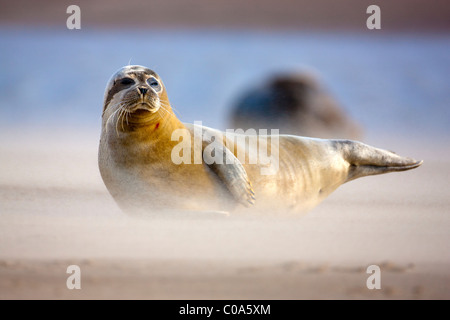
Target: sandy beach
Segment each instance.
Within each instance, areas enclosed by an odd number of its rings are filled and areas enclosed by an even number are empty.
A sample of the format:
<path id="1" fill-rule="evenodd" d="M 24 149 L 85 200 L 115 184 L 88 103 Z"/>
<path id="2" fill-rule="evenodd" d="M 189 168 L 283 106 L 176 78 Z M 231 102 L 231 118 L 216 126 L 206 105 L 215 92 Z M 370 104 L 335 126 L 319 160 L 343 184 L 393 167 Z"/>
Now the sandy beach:
<path id="1" fill-rule="evenodd" d="M 2 169 L 0 173 L 0 299 L 446 299 L 450 298 L 449 251 L 450 200 L 446 191 L 450 174 L 449 151 L 429 142 L 421 144 L 390 142 L 389 146 L 404 154 L 422 158 L 426 161 L 421 168 L 412 171 L 359 179 L 342 186 L 320 205 L 304 217 L 248 216 L 140 219 L 128 217 L 120 211 L 102 183 L 96 161 L 98 133 L 92 130 L 82 133 L 60 129 L 57 135 L 43 129 L 25 133 L 12 130 L 3 133 L 1 140 Z M 381 290 L 369 290 L 366 286 L 367 266 L 377 264 L 381 271 Z M 68 265 L 78 265 L 81 270 L 81 290 L 69 290 L 66 286 Z"/>
<path id="2" fill-rule="evenodd" d="M 321 1 L 272 1 L 202 0 L 140 1 L 77 1 L 81 9 L 81 30 L 67 30 L 67 1 L 1 1 L 0 19 L 0 137 L 0 299 L 450 299 L 450 155 L 449 32 L 449 1 L 437 0 L 431 4 L 412 0 L 379 1 L 382 12 L 382 30 L 368 30 L 366 26 L 368 0 Z M 103 92 L 109 76 L 126 63 L 146 65 L 162 75 L 178 117 L 185 122 L 203 121 L 204 126 L 227 129 L 230 107 L 243 91 L 276 72 L 305 70 L 317 73 L 345 110 L 364 130 L 362 142 L 425 161 L 419 169 L 364 178 L 343 185 L 304 217 L 289 217 L 274 211 L 271 215 L 190 216 L 138 219 L 123 214 L 107 191 L 98 171 L 97 158 Z M 73 264 L 81 268 L 81 290 L 68 290 L 66 269 Z M 369 290 L 366 284 L 369 265 L 380 266 L 381 289 Z"/>

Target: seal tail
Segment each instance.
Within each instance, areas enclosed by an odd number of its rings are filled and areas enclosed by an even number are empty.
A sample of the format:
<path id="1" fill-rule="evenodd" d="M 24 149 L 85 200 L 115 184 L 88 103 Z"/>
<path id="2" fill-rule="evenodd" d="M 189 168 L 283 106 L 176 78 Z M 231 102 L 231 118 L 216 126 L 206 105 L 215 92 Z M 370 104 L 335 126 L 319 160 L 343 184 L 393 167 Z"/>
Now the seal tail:
<path id="1" fill-rule="evenodd" d="M 367 145 L 360 142 L 348 140 L 334 140 L 336 147 L 341 153 L 350 166 L 347 181 L 353 180 L 357 178 L 372 175 L 384 174 L 384 173 L 404 171 L 419 167 L 424 162 L 410 158 L 400 156 L 392 152 Z"/>

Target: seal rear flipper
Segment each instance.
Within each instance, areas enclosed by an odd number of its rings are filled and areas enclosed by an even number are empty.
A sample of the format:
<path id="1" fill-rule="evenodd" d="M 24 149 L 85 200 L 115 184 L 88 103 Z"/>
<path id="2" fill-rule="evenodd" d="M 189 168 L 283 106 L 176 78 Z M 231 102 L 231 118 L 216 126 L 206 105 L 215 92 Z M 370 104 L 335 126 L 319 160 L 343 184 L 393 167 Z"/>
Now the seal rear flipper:
<path id="1" fill-rule="evenodd" d="M 402 157 L 392 152 L 367 145 L 360 142 L 348 140 L 332 140 L 337 150 L 342 153 L 343 158 L 350 164 L 347 181 L 350 181 L 360 177 L 372 175 L 384 174 L 384 173 L 404 171 L 419 167 L 424 162 L 406 157 Z"/>
<path id="2" fill-rule="evenodd" d="M 397 172 L 404 171 L 416 168 L 420 166 L 424 161 L 418 161 L 411 159 L 412 160 L 411 164 L 407 165 L 391 166 L 382 166 L 362 165 L 358 166 L 350 165 L 349 173 L 347 181 L 353 180 L 357 178 L 365 176 L 382 174 L 392 172 Z"/>
<path id="3" fill-rule="evenodd" d="M 229 149 L 221 144 L 214 144 L 215 152 L 223 155 L 223 160 L 221 163 L 217 163 L 217 157 L 212 157 L 206 153 L 203 153 L 203 157 L 205 162 L 209 167 L 219 178 L 225 185 L 236 201 L 247 207 L 255 203 L 255 195 L 250 181 L 242 164 Z"/>

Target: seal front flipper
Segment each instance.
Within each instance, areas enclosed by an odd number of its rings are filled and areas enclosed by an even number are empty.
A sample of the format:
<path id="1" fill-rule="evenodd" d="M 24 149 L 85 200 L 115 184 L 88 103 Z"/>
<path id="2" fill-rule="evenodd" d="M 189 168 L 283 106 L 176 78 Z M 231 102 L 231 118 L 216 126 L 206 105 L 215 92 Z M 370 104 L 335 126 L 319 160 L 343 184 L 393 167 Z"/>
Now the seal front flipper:
<path id="1" fill-rule="evenodd" d="M 209 152 L 203 152 L 203 160 L 225 185 L 236 201 L 247 207 L 255 203 L 255 194 L 250 181 L 242 164 L 230 150 L 221 143 L 215 141 L 213 142 L 207 138 L 203 142 L 203 148 L 214 148 L 214 156 Z"/>

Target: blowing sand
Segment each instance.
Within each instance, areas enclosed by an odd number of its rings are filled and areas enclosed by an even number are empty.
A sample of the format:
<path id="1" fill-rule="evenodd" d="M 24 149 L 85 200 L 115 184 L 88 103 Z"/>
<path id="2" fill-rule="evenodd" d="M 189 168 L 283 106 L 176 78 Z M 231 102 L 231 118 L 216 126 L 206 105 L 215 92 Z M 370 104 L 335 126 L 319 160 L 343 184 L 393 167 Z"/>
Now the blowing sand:
<path id="1" fill-rule="evenodd" d="M 230 299 L 450 299 L 449 210 L 448 182 L 450 177 L 450 152 L 436 144 L 407 141 L 377 141 L 375 146 L 393 149 L 402 155 L 425 159 L 424 165 L 416 170 L 360 179 L 342 186 L 320 205 L 304 217 L 250 216 L 139 219 L 128 217 L 120 211 L 102 183 L 97 167 L 98 132 L 79 130 L 30 130 L 26 131 L 5 130 L 0 136 L 0 299 Z M 381 270 L 381 290 L 369 290 L 366 286 L 367 266 L 377 264 Z M 67 267 L 74 264 L 81 268 L 81 290 L 70 290 L 66 288 Z"/>

